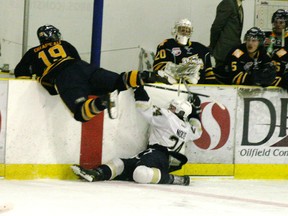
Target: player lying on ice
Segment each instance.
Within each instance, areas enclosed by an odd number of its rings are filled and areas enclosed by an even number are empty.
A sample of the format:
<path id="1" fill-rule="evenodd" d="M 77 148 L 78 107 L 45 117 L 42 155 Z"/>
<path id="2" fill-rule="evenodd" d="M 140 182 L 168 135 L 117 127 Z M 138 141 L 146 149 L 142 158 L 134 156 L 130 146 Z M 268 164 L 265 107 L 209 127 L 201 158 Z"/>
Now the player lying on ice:
<path id="1" fill-rule="evenodd" d="M 78 165 L 71 166 L 73 172 L 81 178 L 89 182 L 109 180 L 117 180 L 134 181 L 138 183 L 149 184 L 166 184 L 189 185 L 190 181 L 189 176 L 176 176 L 169 173 L 180 169 L 187 161 L 186 155 L 182 154 L 185 150 L 185 144 L 190 141 L 197 139 L 202 135 L 202 128 L 198 116 L 199 110 L 192 110 L 192 106 L 187 100 L 178 98 L 172 100 L 168 109 L 161 108 L 152 105 L 149 96 L 142 85 L 134 91 L 134 95 L 137 109 L 148 122 L 150 125 L 150 131 L 148 145 L 147 149 L 134 157 L 125 159 L 119 158 L 113 160 L 94 169 L 85 169 Z M 200 100 L 195 99 L 196 102 L 200 103 Z M 200 107 L 198 104 L 194 107 Z"/>

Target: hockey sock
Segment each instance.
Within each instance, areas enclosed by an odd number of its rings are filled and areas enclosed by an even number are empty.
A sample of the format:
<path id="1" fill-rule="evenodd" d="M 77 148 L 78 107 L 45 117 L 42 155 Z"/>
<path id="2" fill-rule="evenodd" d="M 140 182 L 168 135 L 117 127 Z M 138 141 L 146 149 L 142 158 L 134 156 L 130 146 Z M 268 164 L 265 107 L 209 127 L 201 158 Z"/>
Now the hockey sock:
<path id="1" fill-rule="evenodd" d="M 103 111 L 106 107 L 107 106 L 103 105 L 102 100 L 99 98 L 95 98 L 97 99 L 89 99 L 84 102 L 81 108 L 81 121 L 88 121 L 98 114 Z"/>
<path id="2" fill-rule="evenodd" d="M 137 87 L 141 85 L 144 85 L 144 83 L 142 79 L 141 80 L 140 72 L 137 70 L 133 70 L 129 72 L 128 73 L 127 71 L 123 77 L 124 78 L 123 80 L 127 87 L 127 88 L 132 87 L 132 88 Z"/>

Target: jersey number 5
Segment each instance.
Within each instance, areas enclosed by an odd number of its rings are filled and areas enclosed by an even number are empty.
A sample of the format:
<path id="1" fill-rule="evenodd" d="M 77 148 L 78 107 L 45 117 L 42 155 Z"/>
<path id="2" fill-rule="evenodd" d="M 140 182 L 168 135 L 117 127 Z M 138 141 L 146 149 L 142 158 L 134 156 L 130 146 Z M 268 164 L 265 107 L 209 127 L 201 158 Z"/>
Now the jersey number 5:
<path id="1" fill-rule="evenodd" d="M 44 50 L 40 52 L 39 51 L 38 58 L 43 60 L 43 61 L 46 66 L 50 66 L 55 60 L 56 59 L 63 58 L 67 57 L 67 55 L 65 51 L 62 46 L 63 45 L 58 44 L 54 46 L 50 48 L 49 47 L 47 54 Z M 48 60 L 50 59 L 54 61 L 52 63 Z M 46 55 L 49 54 L 49 56 Z"/>

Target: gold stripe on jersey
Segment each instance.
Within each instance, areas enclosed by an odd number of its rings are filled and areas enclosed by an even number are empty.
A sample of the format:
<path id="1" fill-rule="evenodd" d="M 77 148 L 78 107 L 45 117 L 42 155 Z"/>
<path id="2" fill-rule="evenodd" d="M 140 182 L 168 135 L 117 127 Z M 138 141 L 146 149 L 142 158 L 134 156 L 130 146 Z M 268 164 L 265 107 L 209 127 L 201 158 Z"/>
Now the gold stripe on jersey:
<path id="1" fill-rule="evenodd" d="M 19 76 L 15 78 L 19 79 L 31 79 L 33 77 L 29 76 Z"/>
<path id="2" fill-rule="evenodd" d="M 157 70 L 155 71 L 160 70 L 161 70 L 165 68 L 165 67 L 168 62 L 169 61 L 164 61 L 166 62 L 160 62 L 157 64 L 153 66 L 153 70 Z"/>
<path id="3" fill-rule="evenodd" d="M 240 72 L 240 73 L 236 75 L 233 79 L 233 83 L 235 83 L 237 85 L 243 84 L 242 83 L 243 72 Z"/>
<path id="4" fill-rule="evenodd" d="M 214 76 L 214 72 L 212 71 L 206 71 L 205 75 L 207 76 L 205 77 L 210 76 Z"/>
<path id="5" fill-rule="evenodd" d="M 244 83 L 248 74 L 249 73 L 244 73 L 242 81 L 242 83 Z"/>
<path id="6" fill-rule="evenodd" d="M 213 69 L 213 67 L 208 67 L 208 69 L 207 67 L 205 71 L 212 71 Z"/>
<path id="7" fill-rule="evenodd" d="M 41 82 L 42 77 L 44 77 L 46 75 L 53 69 L 62 63 L 67 60 L 72 60 L 73 58 L 68 56 L 67 58 L 62 59 L 59 61 L 53 64 L 52 64 L 45 69 L 40 79 Z"/>

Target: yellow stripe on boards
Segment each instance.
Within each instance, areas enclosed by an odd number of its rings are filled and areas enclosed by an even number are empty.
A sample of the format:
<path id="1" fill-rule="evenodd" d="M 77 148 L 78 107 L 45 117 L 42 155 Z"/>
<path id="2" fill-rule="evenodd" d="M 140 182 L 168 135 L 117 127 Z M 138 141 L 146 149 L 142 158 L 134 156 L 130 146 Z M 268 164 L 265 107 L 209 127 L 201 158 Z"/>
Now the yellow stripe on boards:
<path id="1" fill-rule="evenodd" d="M 73 164 L 7 164 L 6 163 L 5 168 L 4 178 L 7 179 L 30 180 L 28 179 L 45 179 L 43 178 L 56 179 L 69 180 L 78 179 L 78 178 L 72 171 L 70 167 Z"/>
<path id="2" fill-rule="evenodd" d="M 4 164 L 0 164 L 0 177 L 3 177 L 5 173 L 5 165 Z"/>
<path id="3" fill-rule="evenodd" d="M 192 175 L 201 176 L 230 176 L 234 175 L 234 164 L 188 164 L 190 163 L 183 165 L 182 169 L 177 171 L 173 172 L 173 174 L 180 175 L 187 175 L 194 176 Z"/>
<path id="4" fill-rule="evenodd" d="M 236 179 L 288 179 L 288 165 L 286 164 L 236 164 L 235 167 L 235 174 L 234 174 Z"/>
<path id="5" fill-rule="evenodd" d="M 175 171 L 171 173 L 176 175 L 203 176 L 229 176 L 234 177 L 234 179 L 262 179 L 288 180 L 288 165 L 286 164 L 219 164 L 185 164 L 181 170 Z M 71 164 L 4 164 L 0 164 L 0 176 L 2 176 L 6 179 L 15 179 L 22 180 L 35 179 L 39 179 L 48 178 L 53 179 L 74 180 L 79 178 L 74 174 L 70 168 Z"/>
<path id="6" fill-rule="evenodd" d="M 171 174 L 181 175 L 198 176 L 230 176 L 235 178 L 233 179 L 277 179 L 288 180 L 288 165 L 284 164 L 235 164 L 237 165 L 231 164 L 185 164 L 181 170 L 175 171 Z"/>

